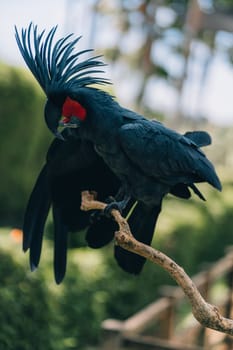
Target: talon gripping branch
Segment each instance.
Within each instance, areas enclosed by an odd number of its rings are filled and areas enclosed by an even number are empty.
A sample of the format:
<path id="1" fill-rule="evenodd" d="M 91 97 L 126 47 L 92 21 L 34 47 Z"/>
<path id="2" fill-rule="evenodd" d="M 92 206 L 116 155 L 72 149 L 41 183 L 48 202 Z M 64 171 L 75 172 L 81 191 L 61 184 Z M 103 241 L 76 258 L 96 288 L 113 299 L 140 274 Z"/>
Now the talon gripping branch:
<path id="1" fill-rule="evenodd" d="M 136 113 L 120 106 L 112 96 L 92 85 L 110 83 L 107 79 L 98 76 L 104 64 L 97 56 L 81 61 L 81 56 L 93 50 L 75 51 L 75 47 L 80 38 L 72 39 L 72 34 L 55 41 L 56 27 L 52 28 L 46 36 L 45 31 L 38 32 L 37 26 L 31 24 L 20 32 L 16 28 L 16 40 L 23 58 L 47 96 L 44 115 L 47 126 L 56 137 L 49 149 L 46 162 L 38 178 L 29 200 L 25 215 L 23 230 L 24 234 L 23 245 L 24 250 L 30 249 L 30 261 L 32 270 L 39 265 L 44 227 L 50 207 L 52 207 L 54 224 L 54 267 L 56 283 L 60 283 L 65 275 L 66 265 L 67 235 L 69 231 L 76 231 L 87 227 L 86 239 L 89 246 L 95 248 L 101 247 L 113 239 L 116 225 L 109 216 L 109 211 L 114 207 L 121 211 L 125 217 L 133 206 L 128 222 L 135 238 L 150 245 L 164 196 L 169 193 L 181 198 L 189 199 L 191 195 L 190 189 L 203 200 L 204 198 L 195 184 L 201 182 L 206 182 L 221 191 L 221 185 L 213 166 L 199 147 L 210 145 L 211 139 L 206 132 L 188 132 L 182 135 L 168 128 L 156 121 L 151 121 Z M 96 190 L 101 201 L 114 195 L 114 200 L 108 204 L 104 215 L 91 215 L 80 210 L 80 195 L 82 190 Z M 115 257 L 118 263 L 125 271 L 136 274 L 140 272 L 146 259 L 115 246 Z M 60 134 L 58 127 L 63 125 L 64 129 Z"/>

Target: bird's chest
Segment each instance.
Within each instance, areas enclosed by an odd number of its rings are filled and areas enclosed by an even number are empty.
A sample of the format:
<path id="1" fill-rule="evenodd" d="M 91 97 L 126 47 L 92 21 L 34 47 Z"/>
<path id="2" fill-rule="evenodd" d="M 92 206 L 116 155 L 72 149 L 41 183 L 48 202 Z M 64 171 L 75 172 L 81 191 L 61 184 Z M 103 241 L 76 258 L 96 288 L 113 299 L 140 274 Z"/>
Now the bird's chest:
<path id="1" fill-rule="evenodd" d="M 105 122 L 97 121 L 85 129 L 86 133 L 86 137 L 93 143 L 96 152 L 104 161 L 113 172 L 121 179 L 126 177 L 130 172 L 130 164 L 126 157 L 125 153 L 122 150 L 121 145 L 119 141 L 119 130 L 122 125 L 122 120 L 119 118 L 111 119 L 106 117 Z"/>
<path id="2" fill-rule="evenodd" d="M 99 143 L 95 144 L 95 149 L 96 151 L 116 175 L 121 178 L 122 176 L 125 177 L 129 170 L 129 164 L 124 154 L 116 143 L 110 142 L 107 142 L 103 143 Z"/>

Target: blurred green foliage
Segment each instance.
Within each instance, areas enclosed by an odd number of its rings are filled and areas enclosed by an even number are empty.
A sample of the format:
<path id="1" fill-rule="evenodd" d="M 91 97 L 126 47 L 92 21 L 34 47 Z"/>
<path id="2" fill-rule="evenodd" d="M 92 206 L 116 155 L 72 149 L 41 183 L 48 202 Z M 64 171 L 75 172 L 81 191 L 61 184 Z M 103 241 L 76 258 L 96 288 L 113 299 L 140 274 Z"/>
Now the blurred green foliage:
<path id="1" fill-rule="evenodd" d="M 25 205 L 33 182 L 43 162 L 48 144 L 51 137 L 45 125 L 43 118 L 43 108 L 45 99 L 31 76 L 24 71 L 19 69 L 6 66 L 2 64 L 0 67 L 0 133 L 1 145 L 0 156 L 1 160 L 0 165 L 1 182 L 0 189 L 0 225 L 20 223 L 23 213 L 23 204 Z"/>
<path id="2" fill-rule="evenodd" d="M 4 241 L 0 249 L 0 260 L 1 264 L 0 271 L 0 306 L 1 310 L 0 317 L 0 348 L 8 350 L 27 350 L 34 349 L 38 350 L 45 349 L 53 350 L 53 338 L 55 343 L 55 336 L 53 337 L 53 332 L 51 326 L 51 321 L 54 317 L 51 307 L 51 297 L 48 292 L 44 277 L 41 274 L 33 275 L 26 272 L 25 267 L 22 263 L 22 259 L 17 259 L 19 256 L 15 243 L 1 231 L 1 237 Z"/>

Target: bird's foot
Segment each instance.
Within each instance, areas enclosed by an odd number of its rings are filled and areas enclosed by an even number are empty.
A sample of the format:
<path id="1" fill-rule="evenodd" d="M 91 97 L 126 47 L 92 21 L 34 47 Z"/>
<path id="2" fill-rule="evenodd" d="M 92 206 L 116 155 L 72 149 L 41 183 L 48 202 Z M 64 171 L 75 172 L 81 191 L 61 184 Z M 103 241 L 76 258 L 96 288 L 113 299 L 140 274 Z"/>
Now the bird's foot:
<path id="1" fill-rule="evenodd" d="M 111 213 L 113 209 L 118 210 L 123 216 L 123 212 L 125 208 L 126 210 L 127 205 L 131 203 L 132 200 L 130 196 L 129 195 L 125 195 L 122 200 L 118 200 L 119 196 L 117 193 L 116 197 L 110 196 L 105 199 L 106 207 L 102 211 L 96 210 L 98 211 L 93 211 L 90 216 L 90 223 L 93 224 L 102 219 L 103 217 L 104 216 L 110 219 L 113 219 Z"/>
<path id="2" fill-rule="evenodd" d="M 112 218 L 111 214 L 111 210 L 113 209 L 110 209 L 108 214 L 105 213 L 105 210 L 93 210 L 90 216 L 90 224 L 94 224 L 99 221 L 104 217 Z M 107 206 L 117 201 L 116 200 L 113 196 L 112 196 L 110 196 L 106 198 L 104 202 L 108 205 Z"/>
<path id="3" fill-rule="evenodd" d="M 111 217 L 112 217 L 111 213 L 113 209 L 117 210 L 121 213 L 122 213 L 122 209 L 119 204 L 119 202 L 111 202 L 113 203 L 109 203 L 105 208 L 103 211 L 103 213 L 105 216 L 110 218 Z"/>
<path id="4" fill-rule="evenodd" d="M 108 217 L 112 217 L 111 212 L 113 209 L 117 210 L 122 214 L 130 199 L 131 198 L 127 196 L 121 201 L 116 201 L 113 197 L 113 200 L 107 204 L 107 205 L 103 211 L 104 215 Z"/>

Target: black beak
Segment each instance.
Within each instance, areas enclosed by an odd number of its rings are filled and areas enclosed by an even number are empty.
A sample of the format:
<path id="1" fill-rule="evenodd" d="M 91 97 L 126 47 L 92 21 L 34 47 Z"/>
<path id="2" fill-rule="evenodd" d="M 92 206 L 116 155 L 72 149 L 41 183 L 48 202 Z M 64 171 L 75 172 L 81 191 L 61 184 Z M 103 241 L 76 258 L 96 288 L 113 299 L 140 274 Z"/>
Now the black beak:
<path id="1" fill-rule="evenodd" d="M 57 131 L 53 134 L 57 137 L 55 138 L 58 138 L 60 140 L 65 141 L 65 139 L 62 134 L 63 133 L 61 133 Z"/>

